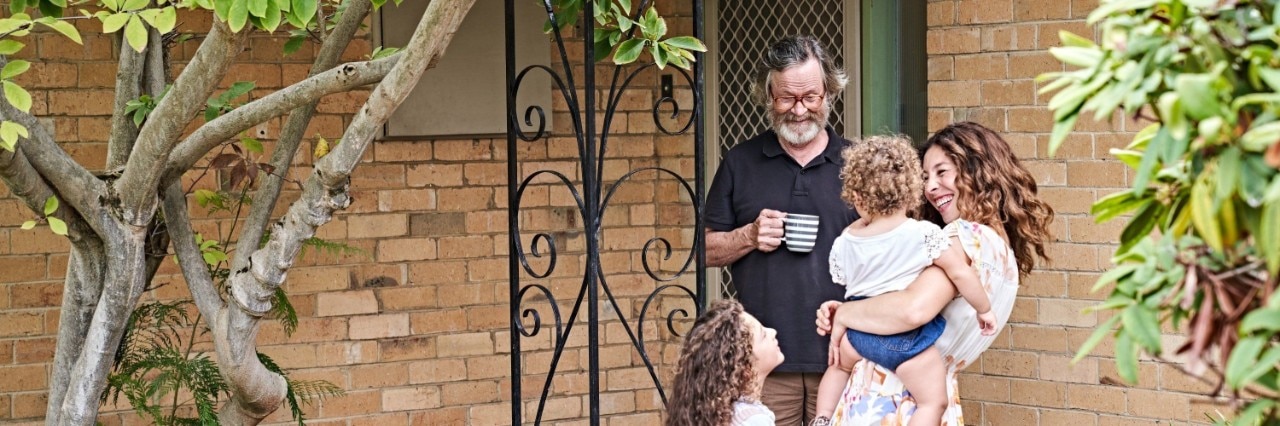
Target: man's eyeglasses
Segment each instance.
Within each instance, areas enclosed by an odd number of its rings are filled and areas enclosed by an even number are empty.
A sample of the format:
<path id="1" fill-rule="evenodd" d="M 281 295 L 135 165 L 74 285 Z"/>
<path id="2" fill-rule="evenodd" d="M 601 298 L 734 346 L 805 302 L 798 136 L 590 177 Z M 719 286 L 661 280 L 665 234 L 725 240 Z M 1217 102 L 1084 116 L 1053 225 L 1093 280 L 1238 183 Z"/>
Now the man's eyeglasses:
<path id="1" fill-rule="evenodd" d="M 772 96 L 773 106 L 778 110 L 789 110 L 793 108 L 797 101 L 802 102 L 806 109 L 813 110 L 817 110 L 821 108 L 825 95 L 812 94 L 803 96 Z"/>

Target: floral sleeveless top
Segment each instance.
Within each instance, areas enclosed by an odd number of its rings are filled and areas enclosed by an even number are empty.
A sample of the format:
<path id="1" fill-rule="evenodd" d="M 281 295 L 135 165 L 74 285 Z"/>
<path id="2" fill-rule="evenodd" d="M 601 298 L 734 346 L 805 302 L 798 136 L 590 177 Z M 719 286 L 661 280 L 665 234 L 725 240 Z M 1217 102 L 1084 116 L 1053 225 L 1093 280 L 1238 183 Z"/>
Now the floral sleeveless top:
<path id="1" fill-rule="evenodd" d="M 833 417 L 833 425 L 852 426 L 876 425 L 883 426 L 895 426 L 906 425 L 915 409 L 914 401 L 900 380 L 891 371 L 863 359 L 853 367 L 849 383 L 840 399 Z M 958 238 L 988 295 L 997 318 L 997 332 L 1004 327 L 1011 313 L 1019 285 L 1019 272 L 1013 251 L 995 230 L 987 226 L 957 219 L 943 228 L 947 235 Z M 935 344 L 947 365 L 948 406 L 942 418 L 942 426 L 963 426 L 964 422 L 957 385 L 957 373 L 974 362 L 992 343 L 998 335 L 982 336 L 977 324 L 976 311 L 962 298 L 958 296 L 941 311 L 947 322 L 945 331 Z"/>

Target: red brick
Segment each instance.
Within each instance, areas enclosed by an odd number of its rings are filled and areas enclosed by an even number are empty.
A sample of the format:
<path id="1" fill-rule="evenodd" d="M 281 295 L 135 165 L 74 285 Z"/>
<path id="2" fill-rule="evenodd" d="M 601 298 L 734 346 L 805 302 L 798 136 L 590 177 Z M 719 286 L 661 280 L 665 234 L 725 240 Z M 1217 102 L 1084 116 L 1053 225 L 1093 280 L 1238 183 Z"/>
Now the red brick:
<path id="1" fill-rule="evenodd" d="M 364 291 L 318 293 L 316 316 L 328 316 L 351 315 L 374 313 L 379 311 L 378 302 L 372 290 L 362 290 Z"/>
<path id="2" fill-rule="evenodd" d="M 409 315 L 401 313 L 402 314 L 391 314 L 351 317 L 350 322 L 350 338 L 359 340 L 366 339 L 376 339 L 405 336 L 409 335 Z"/>

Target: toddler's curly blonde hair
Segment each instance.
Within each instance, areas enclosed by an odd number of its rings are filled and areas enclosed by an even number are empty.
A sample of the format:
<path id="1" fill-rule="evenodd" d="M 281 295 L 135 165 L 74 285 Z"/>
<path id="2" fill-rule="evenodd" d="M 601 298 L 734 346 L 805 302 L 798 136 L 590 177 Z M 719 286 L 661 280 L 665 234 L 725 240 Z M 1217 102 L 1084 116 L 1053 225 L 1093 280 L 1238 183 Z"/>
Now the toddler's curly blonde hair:
<path id="1" fill-rule="evenodd" d="M 857 209 L 861 216 L 887 216 L 903 210 L 912 215 L 922 202 L 923 192 L 923 174 L 917 150 L 912 145 L 910 138 L 904 135 L 885 135 L 862 138 L 843 150 L 842 155 L 845 163 L 840 172 L 842 183 L 841 198 L 849 205 Z"/>

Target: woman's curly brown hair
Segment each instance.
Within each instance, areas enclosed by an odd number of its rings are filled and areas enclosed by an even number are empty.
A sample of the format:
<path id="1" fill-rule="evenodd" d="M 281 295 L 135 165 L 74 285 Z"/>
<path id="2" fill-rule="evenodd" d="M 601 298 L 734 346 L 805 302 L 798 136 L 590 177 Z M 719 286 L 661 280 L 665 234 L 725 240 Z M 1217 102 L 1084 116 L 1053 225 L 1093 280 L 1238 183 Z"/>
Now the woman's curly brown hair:
<path id="1" fill-rule="evenodd" d="M 686 337 L 679 360 L 668 407 L 667 426 L 699 426 L 728 425 L 733 417 L 733 403 L 755 387 L 755 374 L 752 364 L 753 345 L 750 332 L 743 318 L 743 307 L 735 300 L 722 300 L 715 303 L 698 319 Z"/>
<path id="2" fill-rule="evenodd" d="M 922 171 L 919 156 L 906 135 L 868 136 L 856 141 L 842 152 L 844 163 L 840 173 L 843 184 L 840 196 L 847 204 L 857 209 L 859 214 L 866 216 L 887 216 L 903 210 L 910 214 L 918 208 L 922 200 L 923 188 Z M 860 199 L 859 205 L 854 205 L 855 196 Z"/>
<path id="3" fill-rule="evenodd" d="M 971 122 L 958 122 L 943 128 L 930 137 L 920 151 L 921 159 L 930 147 L 939 147 L 956 166 L 956 184 L 959 216 L 967 220 L 1003 230 L 1015 255 L 1020 272 L 1024 277 L 1034 268 L 1037 257 L 1048 261 L 1045 248 L 1050 235 L 1048 228 L 1053 219 L 1053 209 L 1038 196 L 1036 180 L 1021 164 L 1005 140 L 997 133 L 979 124 Z M 924 217 L 941 224 L 941 218 L 935 209 L 925 209 Z"/>

